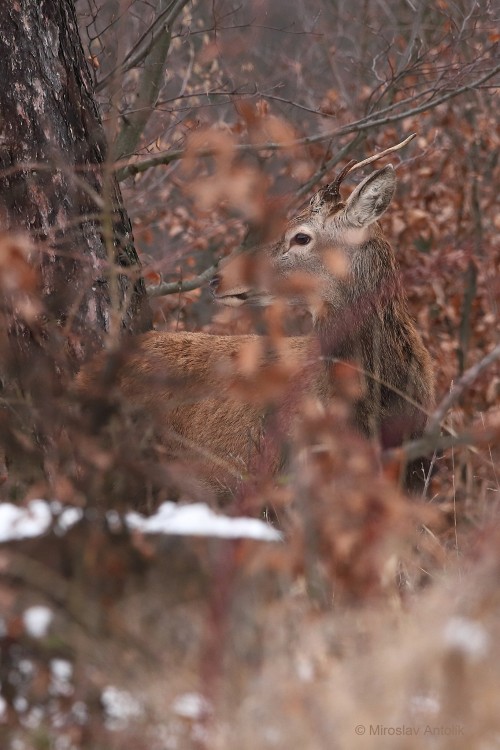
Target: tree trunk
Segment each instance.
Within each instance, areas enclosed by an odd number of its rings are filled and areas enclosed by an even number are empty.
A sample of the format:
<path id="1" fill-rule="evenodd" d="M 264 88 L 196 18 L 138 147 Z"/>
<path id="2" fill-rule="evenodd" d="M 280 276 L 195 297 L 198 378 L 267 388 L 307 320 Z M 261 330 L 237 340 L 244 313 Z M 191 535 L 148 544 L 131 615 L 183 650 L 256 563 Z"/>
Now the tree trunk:
<path id="1" fill-rule="evenodd" d="M 107 146 L 100 116 L 93 94 L 93 86 L 79 36 L 73 0 L 2 0 L 0 8 L 0 224 L 2 229 L 29 230 L 38 253 L 45 328 L 63 332 L 73 358 L 79 359 L 102 341 L 106 331 L 124 327 L 131 332 L 150 328 L 150 314 L 129 219 L 123 207 L 119 188 L 106 157 Z"/>

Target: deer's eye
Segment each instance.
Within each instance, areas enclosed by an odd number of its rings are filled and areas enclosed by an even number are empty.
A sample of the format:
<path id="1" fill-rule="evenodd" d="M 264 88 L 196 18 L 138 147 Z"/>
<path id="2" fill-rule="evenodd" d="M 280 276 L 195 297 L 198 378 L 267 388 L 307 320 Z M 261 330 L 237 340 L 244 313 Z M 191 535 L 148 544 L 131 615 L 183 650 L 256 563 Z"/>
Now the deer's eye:
<path id="1" fill-rule="evenodd" d="M 312 239 L 311 236 L 305 233 L 299 232 L 293 236 L 291 240 L 291 244 L 295 244 L 299 245 L 304 246 L 310 243 L 311 239 Z"/>

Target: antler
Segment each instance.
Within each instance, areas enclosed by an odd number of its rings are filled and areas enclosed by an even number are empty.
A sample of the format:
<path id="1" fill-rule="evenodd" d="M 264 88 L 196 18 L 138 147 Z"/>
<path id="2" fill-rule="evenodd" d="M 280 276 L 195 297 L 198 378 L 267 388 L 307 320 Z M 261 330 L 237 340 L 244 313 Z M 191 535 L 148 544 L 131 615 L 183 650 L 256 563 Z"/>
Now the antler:
<path id="1" fill-rule="evenodd" d="M 339 176 L 342 180 L 349 174 L 391 153 L 401 149 L 416 137 L 417 133 L 412 133 L 404 140 L 398 144 L 391 147 L 360 162 L 350 162 L 345 169 L 341 172 Z"/>
<path id="2" fill-rule="evenodd" d="M 321 192 L 321 201 L 332 202 L 340 200 L 340 185 L 342 181 L 351 170 L 356 166 L 356 161 L 351 159 L 347 164 L 333 181 L 325 186 Z"/>
<path id="3" fill-rule="evenodd" d="M 340 201 L 340 185 L 347 175 L 381 158 L 402 148 L 410 142 L 416 135 L 416 133 L 412 133 L 403 141 L 377 154 L 371 156 L 359 162 L 352 160 L 345 166 L 333 182 L 329 183 L 321 192 L 321 200 L 327 202 Z"/>

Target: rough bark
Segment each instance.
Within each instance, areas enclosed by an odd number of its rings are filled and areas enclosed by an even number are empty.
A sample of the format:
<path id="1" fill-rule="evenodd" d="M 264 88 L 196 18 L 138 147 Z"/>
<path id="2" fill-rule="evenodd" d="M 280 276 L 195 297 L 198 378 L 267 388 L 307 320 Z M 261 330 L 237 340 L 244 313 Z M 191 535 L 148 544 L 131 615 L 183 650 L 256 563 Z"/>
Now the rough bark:
<path id="1" fill-rule="evenodd" d="M 93 96 L 93 85 L 81 44 L 72 0 L 3 0 L 0 6 L 0 222 L 3 228 L 29 230 L 38 253 L 45 320 L 63 329 L 77 359 L 102 339 L 112 322 L 118 320 L 131 332 L 149 328 L 150 315 L 129 220 L 123 206 L 119 188 L 106 160 L 106 141 L 99 112 Z M 127 269 L 126 273 L 116 271 L 117 267 Z"/>

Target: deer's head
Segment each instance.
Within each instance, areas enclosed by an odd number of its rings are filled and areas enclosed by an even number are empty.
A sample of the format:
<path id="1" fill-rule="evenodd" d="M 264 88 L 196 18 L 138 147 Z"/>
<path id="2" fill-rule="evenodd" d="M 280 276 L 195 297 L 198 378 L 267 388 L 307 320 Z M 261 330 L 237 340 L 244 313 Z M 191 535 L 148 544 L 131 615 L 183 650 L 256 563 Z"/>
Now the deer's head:
<path id="1" fill-rule="evenodd" d="M 393 273 L 394 267 L 392 252 L 376 222 L 389 205 L 395 191 L 396 177 L 391 165 L 378 170 L 364 179 L 343 202 L 340 193 L 340 182 L 353 167 L 352 162 L 333 182 L 322 188 L 314 195 L 308 207 L 288 223 L 280 239 L 273 244 L 249 256 L 241 255 L 226 265 L 212 283 L 215 297 L 224 304 L 234 306 L 244 304 L 268 304 L 277 294 L 293 304 L 306 304 L 315 316 L 322 305 L 326 304 L 335 309 L 341 309 L 378 286 L 384 273 Z"/>

